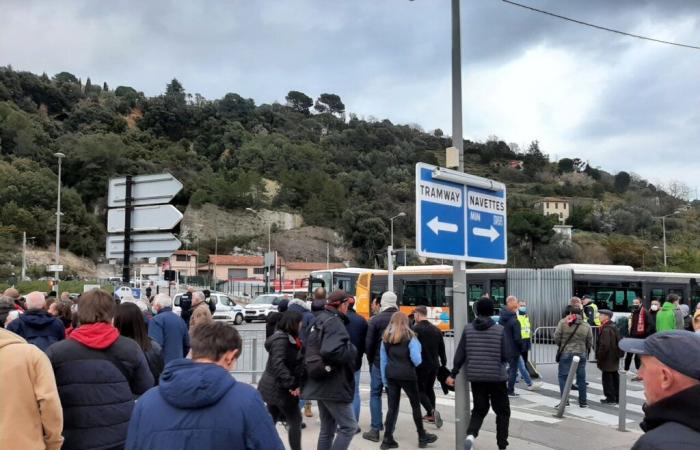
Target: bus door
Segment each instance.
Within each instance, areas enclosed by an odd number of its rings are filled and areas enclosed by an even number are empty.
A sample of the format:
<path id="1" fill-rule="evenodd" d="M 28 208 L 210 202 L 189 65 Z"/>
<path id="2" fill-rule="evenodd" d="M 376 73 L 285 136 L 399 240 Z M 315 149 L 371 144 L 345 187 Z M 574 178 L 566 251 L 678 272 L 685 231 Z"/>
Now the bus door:
<path id="1" fill-rule="evenodd" d="M 312 300 L 314 291 L 318 288 L 321 287 L 328 289 L 326 286 L 326 282 L 322 279 L 320 278 L 316 278 L 312 276 L 309 276 L 308 289 L 308 300 Z"/>
<path id="2" fill-rule="evenodd" d="M 475 320 L 476 316 L 475 309 L 475 305 L 478 300 L 487 292 L 486 287 L 484 282 L 468 282 L 467 300 L 468 306 L 467 310 L 468 316 L 468 322 Z"/>

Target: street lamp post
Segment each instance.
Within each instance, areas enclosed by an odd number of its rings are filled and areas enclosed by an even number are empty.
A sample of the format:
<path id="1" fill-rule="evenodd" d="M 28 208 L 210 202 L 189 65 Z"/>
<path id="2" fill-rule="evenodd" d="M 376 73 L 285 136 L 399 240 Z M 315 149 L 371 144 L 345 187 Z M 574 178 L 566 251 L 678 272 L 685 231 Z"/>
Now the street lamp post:
<path id="1" fill-rule="evenodd" d="M 58 152 L 53 154 L 58 160 L 58 170 L 57 193 L 56 229 L 55 252 L 55 263 L 58 267 L 60 263 L 60 227 L 62 211 L 61 210 L 61 177 L 62 159 L 66 156 L 62 153 Z M 60 272 L 57 270 L 55 274 L 56 285 L 55 283 L 56 298 L 60 298 L 60 293 L 59 278 Z"/>
<path id="2" fill-rule="evenodd" d="M 671 213 L 661 216 L 654 218 L 660 218 L 662 221 L 662 225 L 663 247 L 663 259 L 664 267 L 667 268 L 667 247 L 666 228 L 665 224 L 666 218 L 675 215 L 684 211 L 684 209 L 679 209 Z"/>
<path id="3" fill-rule="evenodd" d="M 394 232 L 394 220 L 400 217 L 406 216 L 405 212 L 401 212 L 398 214 L 390 218 L 390 244 L 387 249 L 388 257 L 388 291 L 393 292 L 394 290 L 393 263 L 393 254 Z"/>

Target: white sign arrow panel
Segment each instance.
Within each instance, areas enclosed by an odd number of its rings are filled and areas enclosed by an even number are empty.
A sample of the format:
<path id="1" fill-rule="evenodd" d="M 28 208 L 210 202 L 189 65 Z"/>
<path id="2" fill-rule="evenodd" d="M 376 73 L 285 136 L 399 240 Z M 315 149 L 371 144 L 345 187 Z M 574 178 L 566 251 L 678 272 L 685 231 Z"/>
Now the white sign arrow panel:
<path id="1" fill-rule="evenodd" d="M 136 258 L 169 257 L 172 253 L 180 248 L 181 242 L 171 233 L 154 233 L 150 234 L 133 234 L 131 237 L 131 254 Z M 106 259 L 122 259 L 124 251 L 124 235 L 108 235 L 106 242 Z"/>
<path id="2" fill-rule="evenodd" d="M 178 224 L 182 220 L 183 216 L 172 204 L 136 207 L 132 210 L 131 225 L 132 232 L 170 230 Z M 125 231 L 125 208 L 117 208 L 108 210 L 107 233 L 121 233 Z"/>
<path id="3" fill-rule="evenodd" d="M 494 242 L 500 235 L 496 229 L 492 226 L 489 228 L 473 228 L 473 234 L 476 236 L 489 238 L 491 242 Z"/>
<path id="4" fill-rule="evenodd" d="M 456 224 L 448 223 L 444 222 L 440 222 L 437 216 L 427 223 L 428 227 L 437 235 L 438 235 L 440 231 L 455 233 L 458 231 L 458 225 Z"/>
<path id="5" fill-rule="evenodd" d="M 183 187 L 182 183 L 169 173 L 134 176 L 132 179 L 132 205 L 136 206 L 141 205 L 150 205 L 163 203 L 167 203 L 172 200 Z M 109 183 L 108 202 L 108 207 L 121 207 L 125 206 L 126 191 L 126 177 L 110 179 Z"/>

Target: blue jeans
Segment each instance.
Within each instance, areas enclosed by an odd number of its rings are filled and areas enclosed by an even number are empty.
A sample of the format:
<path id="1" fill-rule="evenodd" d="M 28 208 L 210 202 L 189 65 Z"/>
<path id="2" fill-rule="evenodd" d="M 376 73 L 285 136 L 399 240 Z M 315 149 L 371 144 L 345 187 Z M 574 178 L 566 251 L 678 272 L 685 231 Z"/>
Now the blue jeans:
<path id="1" fill-rule="evenodd" d="M 357 423 L 354 419 L 352 407 L 352 403 L 346 403 L 317 400 L 321 424 L 317 446 L 317 450 L 347 450 L 357 430 Z"/>
<path id="2" fill-rule="evenodd" d="M 522 356 L 519 358 L 518 365 L 518 370 L 521 376 L 527 385 L 527 386 L 531 386 L 532 385 L 532 381 L 526 366 L 526 364 Z"/>
<path id="3" fill-rule="evenodd" d="M 518 370 L 518 363 L 520 356 L 519 356 L 512 358 L 508 360 L 508 365 L 507 374 L 508 378 L 507 385 L 507 390 L 508 394 L 514 394 L 514 388 Z"/>
<path id="4" fill-rule="evenodd" d="M 577 355 L 581 358 L 576 373 L 576 384 L 578 385 L 579 399 L 580 404 L 587 404 L 586 379 L 586 357 L 584 354 L 562 353 L 558 368 L 558 377 L 560 390 L 560 394 L 563 394 L 564 389 L 569 372 L 573 361 L 573 357 Z"/>
<path id="5" fill-rule="evenodd" d="M 353 401 L 352 405 L 355 418 L 356 421 L 359 422 L 360 411 L 361 407 L 360 388 L 360 379 L 361 371 L 359 370 L 354 373 L 355 383 L 355 392 Z"/>
<path id="6" fill-rule="evenodd" d="M 371 385 L 370 388 L 370 402 L 371 424 L 371 428 L 374 430 L 383 430 L 382 400 L 383 384 L 381 376 L 381 370 L 379 366 L 371 363 L 370 368 Z"/>

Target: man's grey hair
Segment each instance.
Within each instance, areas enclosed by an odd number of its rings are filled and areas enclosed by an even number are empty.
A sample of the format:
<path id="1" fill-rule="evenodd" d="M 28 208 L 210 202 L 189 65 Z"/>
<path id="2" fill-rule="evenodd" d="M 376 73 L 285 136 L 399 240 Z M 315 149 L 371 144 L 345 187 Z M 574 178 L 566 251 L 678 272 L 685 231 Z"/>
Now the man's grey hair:
<path id="1" fill-rule="evenodd" d="M 160 293 L 155 296 L 153 303 L 158 305 L 163 308 L 170 307 L 172 306 L 172 300 L 169 295 L 168 295 L 164 293 Z"/>
<path id="2" fill-rule="evenodd" d="M 195 303 L 195 300 L 198 300 L 198 303 L 204 302 L 206 297 L 205 298 L 205 294 L 201 291 L 197 291 L 192 294 L 192 302 Z"/>
<path id="3" fill-rule="evenodd" d="M 11 297 L 4 295 L 0 295 L 0 305 L 13 305 L 14 303 L 14 299 Z"/>
<path id="4" fill-rule="evenodd" d="M 46 300 L 44 294 L 37 291 L 35 291 L 28 294 L 25 298 L 27 309 L 30 310 L 43 309 L 46 304 Z"/>
<path id="5" fill-rule="evenodd" d="M 512 295 L 511 295 L 506 298 L 506 303 L 508 303 L 512 301 L 514 301 L 518 302 L 518 298 L 516 296 Z"/>
<path id="6" fill-rule="evenodd" d="M 582 301 L 579 297 L 573 296 L 570 301 L 570 305 L 574 305 L 576 303 L 582 303 Z"/>

